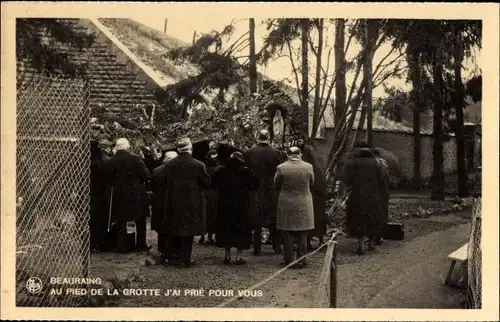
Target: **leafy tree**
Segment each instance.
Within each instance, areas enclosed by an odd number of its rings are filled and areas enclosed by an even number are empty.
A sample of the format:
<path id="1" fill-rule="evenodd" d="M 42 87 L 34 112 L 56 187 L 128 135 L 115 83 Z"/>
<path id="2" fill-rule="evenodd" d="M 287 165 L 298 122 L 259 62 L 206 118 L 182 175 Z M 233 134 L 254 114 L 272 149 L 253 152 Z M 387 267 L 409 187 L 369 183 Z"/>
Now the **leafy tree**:
<path id="1" fill-rule="evenodd" d="M 73 59 L 75 52 L 82 52 L 93 44 L 95 39 L 95 35 L 86 31 L 75 28 L 76 20 L 64 19 L 42 18 L 18 18 L 16 21 L 16 60 L 20 63 L 28 63 L 29 66 L 47 75 L 60 74 L 72 77 L 81 76 L 85 76 L 87 65 L 85 62 L 80 63 Z"/>
<path id="2" fill-rule="evenodd" d="M 178 104 L 181 116 L 185 119 L 189 116 L 191 107 L 195 104 L 202 103 L 208 104 L 203 95 L 205 91 L 210 92 L 217 90 L 217 100 L 223 103 L 225 95 L 230 86 L 241 82 L 244 78 L 244 67 L 238 60 L 237 53 L 249 46 L 248 39 L 248 32 L 231 44 L 227 48 L 223 48 L 223 42 L 231 37 L 234 31 L 234 26 L 231 24 L 225 27 L 221 32 L 215 31 L 201 35 L 192 45 L 173 49 L 165 53 L 165 57 L 174 61 L 178 64 L 182 64 L 186 60 L 195 65 L 199 68 L 199 72 L 194 75 L 189 75 L 186 79 L 171 85 L 166 86 L 158 95 L 165 99 L 167 104 Z"/>
<path id="3" fill-rule="evenodd" d="M 457 143 L 457 168 L 462 188 L 459 187 L 459 194 L 463 195 L 467 193 L 463 188 L 466 181 L 466 177 L 464 164 L 465 160 L 463 132 L 463 87 L 461 77 L 462 62 L 464 58 L 470 56 L 474 47 L 481 47 L 481 24 L 477 21 L 448 21 L 426 20 L 390 20 L 386 32 L 393 38 L 395 46 L 406 46 L 407 58 L 411 67 L 409 75 L 413 85 L 412 98 L 415 107 L 414 114 L 415 154 L 415 163 L 414 176 L 415 182 L 418 183 L 419 173 L 420 146 L 419 141 L 419 115 L 423 106 L 421 98 L 430 95 L 433 102 L 433 134 L 434 138 L 433 157 L 433 187 L 432 198 L 444 199 L 443 145 L 445 120 L 444 115 L 448 117 L 455 106 Z M 433 86 L 424 90 L 426 81 L 432 82 Z M 430 69 L 430 75 L 427 74 Z"/>
<path id="4" fill-rule="evenodd" d="M 472 98 L 473 102 L 478 102 L 482 100 L 482 75 L 476 75 L 478 76 L 474 76 L 466 82 L 465 89 L 465 93 L 466 95 L 470 95 Z"/>
<path id="5" fill-rule="evenodd" d="M 470 56 L 472 48 L 475 46 L 481 47 L 482 29 L 481 21 L 457 21 L 451 26 L 451 30 L 453 41 L 453 45 L 451 49 L 453 53 L 454 81 L 453 103 L 455 107 L 456 121 L 457 125 L 455 131 L 457 143 L 457 161 L 458 183 L 458 197 L 464 197 L 469 195 L 468 186 L 468 179 L 466 161 L 464 125 L 465 92 L 461 74 L 463 61 L 465 56 Z"/>

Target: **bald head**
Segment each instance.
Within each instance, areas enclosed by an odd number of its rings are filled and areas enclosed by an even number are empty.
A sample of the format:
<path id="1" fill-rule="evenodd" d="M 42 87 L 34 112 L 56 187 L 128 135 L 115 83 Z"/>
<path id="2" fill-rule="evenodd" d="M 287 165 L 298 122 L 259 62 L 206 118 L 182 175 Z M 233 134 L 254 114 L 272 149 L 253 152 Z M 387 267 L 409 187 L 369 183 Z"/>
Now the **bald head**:
<path id="1" fill-rule="evenodd" d="M 168 151 L 167 153 L 166 151 L 163 162 L 165 163 L 177 157 L 178 155 L 179 154 L 175 151 Z"/>
<path id="2" fill-rule="evenodd" d="M 129 150 L 130 148 L 130 142 L 125 138 L 119 138 L 116 142 L 115 146 L 115 150 L 117 151 L 120 150 Z"/>
<path id="3" fill-rule="evenodd" d="M 290 157 L 299 157 L 301 155 L 301 151 L 299 147 L 293 146 L 288 149 L 287 154 Z"/>
<path id="4" fill-rule="evenodd" d="M 258 138 L 259 141 L 261 142 L 265 142 L 269 141 L 270 137 L 270 135 L 269 131 L 264 129 L 264 130 L 259 131 Z"/>

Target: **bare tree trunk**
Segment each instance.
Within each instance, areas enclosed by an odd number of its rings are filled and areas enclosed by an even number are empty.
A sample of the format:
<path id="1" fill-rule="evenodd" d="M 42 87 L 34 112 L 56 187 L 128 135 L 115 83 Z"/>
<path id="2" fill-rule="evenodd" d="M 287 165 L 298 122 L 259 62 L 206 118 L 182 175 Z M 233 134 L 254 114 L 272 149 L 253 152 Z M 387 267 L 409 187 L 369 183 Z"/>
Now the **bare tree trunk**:
<path id="1" fill-rule="evenodd" d="M 457 157 L 456 155 L 458 182 L 458 197 L 465 197 L 469 195 L 467 183 L 466 152 L 465 154 L 464 120 L 463 110 L 464 104 L 464 91 L 461 74 L 463 55 L 463 50 L 462 37 L 459 27 L 455 32 L 454 64 L 455 80 L 455 89 L 453 97 L 456 115 L 456 128 L 455 132 L 456 136 L 456 149 Z"/>
<path id="2" fill-rule="evenodd" d="M 256 64 L 255 41 L 255 19 L 250 17 L 249 22 L 249 51 L 250 49 L 249 58 L 249 68 L 250 90 L 252 94 L 257 92 L 257 71 Z"/>
<path id="3" fill-rule="evenodd" d="M 315 85 L 316 83 L 315 92 L 313 114 L 313 122 L 312 126 L 311 139 L 315 138 L 320 123 L 321 113 L 321 88 L 320 84 L 321 80 L 322 62 L 323 46 L 323 33 L 324 19 L 318 19 L 318 47 L 316 61 L 316 66 Z"/>
<path id="4" fill-rule="evenodd" d="M 364 50 L 365 54 L 363 58 L 363 65 L 364 77 L 367 81 L 366 85 L 366 89 L 364 95 L 364 109 L 366 109 L 367 123 L 367 143 L 369 147 L 373 147 L 373 135 L 372 131 L 373 119 L 372 112 L 373 114 L 372 99 L 372 88 L 373 84 L 372 69 L 374 49 L 375 44 L 377 36 L 377 21 L 372 19 L 366 19 L 365 22 L 365 43 L 366 49 Z"/>
<path id="5" fill-rule="evenodd" d="M 335 42 L 334 46 L 335 54 L 335 107 L 334 118 L 335 124 L 341 118 L 347 103 L 346 100 L 346 95 L 347 91 L 346 84 L 346 73 L 345 44 L 345 19 L 337 19 L 335 29 Z"/>
<path id="6" fill-rule="evenodd" d="M 419 55 L 415 48 L 416 47 L 412 40 L 410 39 L 407 49 L 407 57 L 409 64 L 409 71 L 412 84 L 413 87 L 411 93 L 410 93 L 414 108 L 413 109 L 413 182 L 413 186 L 415 190 L 419 190 L 421 185 L 421 174 L 420 170 L 421 166 L 421 156 L 420 113 L 422 109 L 421 103 L 422 101 L 420 97 L 421 93 L 421 81 L 419 65 Z"/>
<path id="7" fill-rule="evenodd" d="M 308 74 L 309 70 L 308 61 L 308 49 L 309 27 L 309 19 L 301 19 L 302 57 L 301 71 L 302 75 L 302 85 L 301 92 L 302 100 L 301 104 L 302 124 L 302 131 L 303 135 L 308 136 L 309 132 L 309 97 Z"/>
<path id="8" fill-rule="evenodd" d="M 363 79 L 357 91 L 356 97 L 351 101 L 350 108 L 352 112 L 350 115 L 349 120 L 344 130 L 343 130 L 343 125 L 346 121 L 348 112 L 346 108 L 341 118 L 335 122 L 335 126 L 333 138 L 334 138 L 329 150 L 326 172 L 324 172 L 329 180 L 330 175 L 334 170 L 339 159 L 344 152 L 347 143 L 347 139 L 352 132 L 353 127 L 356 115 L 362 100 L 362 94 L 365 88 L 366 81 Z"/>
<path id="9" fill-rule="evenodd" d="M 436 90 L 436 95 L 434 95 L 433 138 L 433 164 L 432 189 L 431 198 L 437 200 L 444 200 L 445 196 L 444 169 L 443 142 L 443 120 L 444 90 L 444 86 L 442 77 L 443 71 L 442 61 L 441 57 L 435 57 L 433 63 L 433 77 Z M 440 56 L 440 53 L 436 53 L 437 56 Z"/>

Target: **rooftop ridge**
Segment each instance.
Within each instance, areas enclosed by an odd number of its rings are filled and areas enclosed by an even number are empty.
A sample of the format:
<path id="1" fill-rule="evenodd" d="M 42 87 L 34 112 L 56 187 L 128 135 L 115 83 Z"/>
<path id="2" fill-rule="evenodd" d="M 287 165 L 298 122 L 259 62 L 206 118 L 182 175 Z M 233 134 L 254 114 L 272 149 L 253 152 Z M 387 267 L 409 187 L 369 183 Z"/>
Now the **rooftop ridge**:
<path id="1" fill-rule="evenodd" d="M 166 75 L 161 75 L 157 72 L 151 67 L 146 64 L 115 36 L 112 33 L 109 29 L 105 26 L 96 18 L 90 18 L 91 23 L 101 32 L 121 51 L 138 67 L 159 86 L 162 87 L 176 82 L 175 78 L 171 78 L 167 80 L 163 79 L 169 77 Z"/>

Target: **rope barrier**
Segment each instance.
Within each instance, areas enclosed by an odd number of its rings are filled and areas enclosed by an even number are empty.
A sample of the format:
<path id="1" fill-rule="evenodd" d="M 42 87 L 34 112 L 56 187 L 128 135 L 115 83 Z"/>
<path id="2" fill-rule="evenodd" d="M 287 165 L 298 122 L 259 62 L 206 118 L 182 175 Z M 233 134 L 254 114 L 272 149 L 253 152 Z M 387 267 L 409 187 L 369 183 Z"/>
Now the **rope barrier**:
<path id="1" fill-rule="evenodd" d="M 337 233 L 334 233 L 330 239 L 326 242 L 311 252 L 306 254 L 292 262 L 286 266 L 282 268 L 263 280 L 255 284 L 244 290 L 245 291 L 249 291 L 253 290 L 258 287 L 265 284 L 290 268 L 304 259 L 315 254 L 324 247 L 333 244 L 338 244 L 334 239 Z M 224 307 L 231 303 L 240 299 L 240 296 L 233 296 L 233 297 L 214 307 L 219 308 Z"/>

